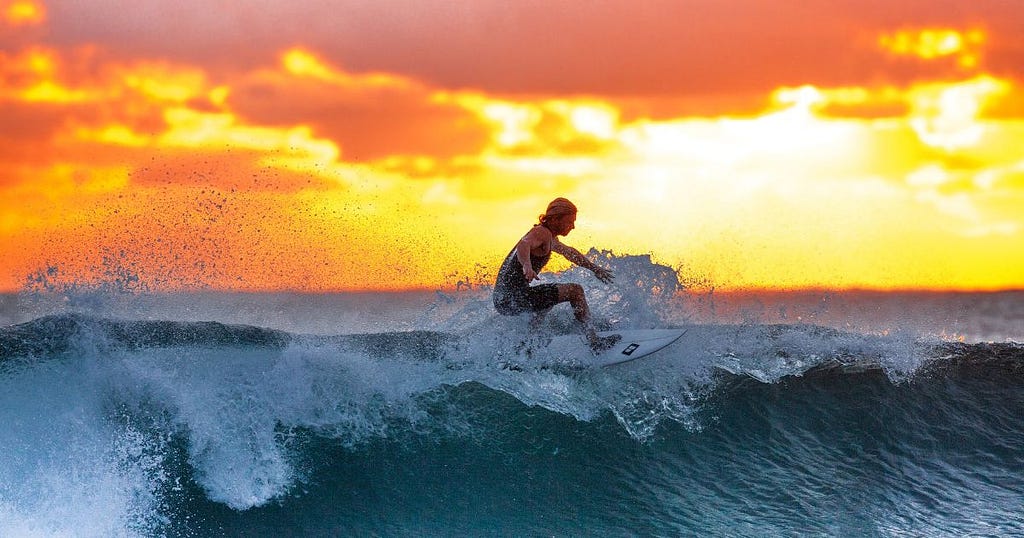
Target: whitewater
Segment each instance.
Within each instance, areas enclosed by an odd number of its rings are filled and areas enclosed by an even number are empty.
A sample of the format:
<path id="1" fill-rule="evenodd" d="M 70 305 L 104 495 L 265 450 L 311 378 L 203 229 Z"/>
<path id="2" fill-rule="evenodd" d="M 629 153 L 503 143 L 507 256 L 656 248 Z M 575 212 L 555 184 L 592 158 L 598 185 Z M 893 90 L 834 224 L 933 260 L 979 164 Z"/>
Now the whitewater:
<path id="1" fill-rule="evenodd" d="M 433 292 L 320 294 L 304 293 L 144 292 L 116 281 L 99 284 L 42 283 L 0 300 L 0 536 L 995 536 L 1024 535 L 1024 344 L 1024 293 L 811 292 L 731 294 L 689 289 L 677 271 L 642 257 L 591 251 L 588 255 L 617 272 L 616 284 L 603 286 L 581 269 L 542 275 L 545 280 L 584 283 L 600 329 L 686 328 L 684 338 L 648 358 L 609 368 L 560 368 L 533 362 L 527 320 L 496 315 L 485 281 L 460 282 L 456 289 Z M 554 309 L 542 329 L 549 334 L 572 334 L 577 330 L 567 306 Z"/>

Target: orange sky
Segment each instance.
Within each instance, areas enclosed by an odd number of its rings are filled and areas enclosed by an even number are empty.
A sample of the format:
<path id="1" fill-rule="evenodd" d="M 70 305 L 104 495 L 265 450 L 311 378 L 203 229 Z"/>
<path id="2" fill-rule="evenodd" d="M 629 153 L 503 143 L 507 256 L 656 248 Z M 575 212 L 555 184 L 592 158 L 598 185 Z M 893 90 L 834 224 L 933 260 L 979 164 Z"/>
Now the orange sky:
<path id="1" fill-rule="evenodd" d="M 0 0 L 0 290 L 18 290 L 34 279 L 83 284 L 110 282 L 147 290 L 193 288 L 326 290 L 434 287 L 492 272 L 553 196 L 568 196 L 581 208 L 577 229 L 564 241 L 584 251 L 593 246 L 625 254 L 645 254 L 717 289 L 829 287 L 979 289 L 1024 288 L 1024 32 L 1024 3 L 990 0 L 968 2 L 827 0 L 800 3 L 745 0 L 558 2 L 366 2 L 362 0 L 283 2 Z"/>

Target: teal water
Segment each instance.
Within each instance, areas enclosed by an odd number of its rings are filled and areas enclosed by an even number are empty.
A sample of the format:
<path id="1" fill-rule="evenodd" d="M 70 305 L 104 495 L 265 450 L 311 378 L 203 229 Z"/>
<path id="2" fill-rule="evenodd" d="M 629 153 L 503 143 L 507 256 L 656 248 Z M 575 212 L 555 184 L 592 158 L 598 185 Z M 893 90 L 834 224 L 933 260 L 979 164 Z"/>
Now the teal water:
<path id="1" fill-rule="evenodd" d="M 0 299 L 0 536 L 1004 536 L 1024 534 L 1024 393 L 1024 294 L 782 294 L 743 296 L 687 294 L 621 265 L 616 272 L 643 285 L 588 289 L 603 328 L 687 327 L 686 336 L 661 352 L 621 367 L 574 370 L 532 366 L 520 353 L 527 320 L 495 316 L 484 288 L 445 293 L 324 295 L 183 293 L 146 295 L 84 290 L 21 294 Z M 543 327 L 549 333 L 573 333 L 572 314 L 555 309 Z M 499 367 L 511 358 L 525 365 L 519 372 Z"/>

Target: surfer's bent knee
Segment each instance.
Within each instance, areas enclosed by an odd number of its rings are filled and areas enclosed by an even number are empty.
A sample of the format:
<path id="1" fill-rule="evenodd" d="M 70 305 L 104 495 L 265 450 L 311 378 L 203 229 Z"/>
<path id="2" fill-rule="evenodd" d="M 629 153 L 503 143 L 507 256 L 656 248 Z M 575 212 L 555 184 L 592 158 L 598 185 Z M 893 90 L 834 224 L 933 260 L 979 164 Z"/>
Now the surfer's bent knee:
<path id="1" fill-rule="evenodd" d="M 558 284 L 559 294 L 559 299 L 562 301 L 573 301 L 585 298 L 584 290 L 580 284 L 572 283 L 567 284 Z"/>

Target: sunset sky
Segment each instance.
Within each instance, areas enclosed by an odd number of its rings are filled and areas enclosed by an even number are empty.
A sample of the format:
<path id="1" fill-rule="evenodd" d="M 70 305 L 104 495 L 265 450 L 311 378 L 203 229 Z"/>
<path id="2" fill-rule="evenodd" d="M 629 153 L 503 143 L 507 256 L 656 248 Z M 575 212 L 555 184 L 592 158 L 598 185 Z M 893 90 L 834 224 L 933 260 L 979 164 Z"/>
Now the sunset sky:
<path id="1" fill-rule="evenodd" d="M 39 280 L 69 283 L 116 281 L 146 289 L 333 290 L 430 288 L 494 274 L 503 257 L 554 196 L 567 196 L 581 209 L 576 229 L 564 241 L 585 252 L 592 246 L 622 254 L 648 254 L 690 280 L 723 289 L 756 288 L 995 289 L 1024 287 L 1024 2 L 1012 0 L 761 0 L 593 1 L 139 0 L 0 0 L 0 291 L 15 291 Z"/>

